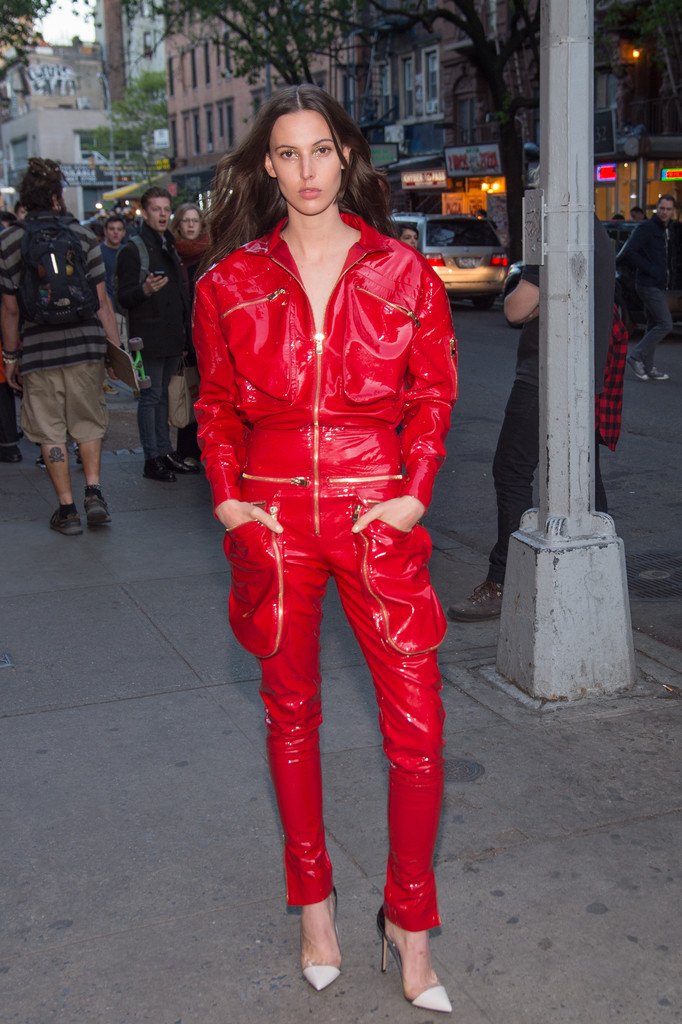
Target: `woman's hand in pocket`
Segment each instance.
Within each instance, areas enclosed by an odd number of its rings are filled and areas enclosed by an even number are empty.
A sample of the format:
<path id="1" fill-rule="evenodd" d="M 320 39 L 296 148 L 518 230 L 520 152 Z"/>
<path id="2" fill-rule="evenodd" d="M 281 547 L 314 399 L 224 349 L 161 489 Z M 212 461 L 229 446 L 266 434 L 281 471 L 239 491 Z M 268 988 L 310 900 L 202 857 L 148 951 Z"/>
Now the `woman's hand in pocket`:
<path id="1" fill-rule="evenodd" d="M 421 501 L 412 495 L 404 495 L 371 506 L 357 521 L 352 528 L 352 532 L 360 532 L 372 521 L 379 519 L 397 530 L 407 533 L 413 528 L 426 511 L 425 507 Z"/>
<path id="2" fill-rule="evenodd" d="M 251 521 L 259 521 L 274 533 L 280 534 L 284 530 L 275 518 L 258 505 L 234 499 L 229 499 L 216 506 L 215 515 L 228 532 Z"/>

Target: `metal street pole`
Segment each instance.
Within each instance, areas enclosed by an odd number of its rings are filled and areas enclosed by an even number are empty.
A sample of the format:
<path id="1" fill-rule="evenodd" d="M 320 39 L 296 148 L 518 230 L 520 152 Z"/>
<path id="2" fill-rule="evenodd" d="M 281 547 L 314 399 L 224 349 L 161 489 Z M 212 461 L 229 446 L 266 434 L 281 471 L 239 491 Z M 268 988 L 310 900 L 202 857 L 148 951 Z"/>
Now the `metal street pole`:
<path id="1" fill-rule="evenodd" d="M 616 535 L 612 517 L 593 511 L 594 413 L 593 358 L 593 48 L 594 0 L 541 0 L 540 189 L 526 206 L 526 239 L 530 262 L 540 263 L 540 441 L 539 508 L 526 513 L 509 546 L 497 658 L 497 670 L 530 694 L 549 700 L 625 690 L 634 683 L 634 655 L 622 541 Z"/>
<path id="2" fill-rule="evenodd" d="M 110 144 L 110 167 L 112 179 L 112 191 L 115 191 L 117 187 L 117 181 L 115 165 L 115 156 L 114 135 L 113 120 L 111 106 L 110 94 L 107 76 L 105 71 L 98 74 L 103 86 L 105 99 L 105 103 L 109 126 Z"/>

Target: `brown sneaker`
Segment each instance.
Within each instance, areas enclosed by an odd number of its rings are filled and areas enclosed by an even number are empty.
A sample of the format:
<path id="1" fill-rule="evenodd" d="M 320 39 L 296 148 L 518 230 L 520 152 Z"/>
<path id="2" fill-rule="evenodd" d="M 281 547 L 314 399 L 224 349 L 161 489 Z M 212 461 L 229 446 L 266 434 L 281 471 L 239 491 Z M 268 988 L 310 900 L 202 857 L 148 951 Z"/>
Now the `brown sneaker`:
<path id="1" fill-rule="evenodd" d="M 491 620 L 500 617 L 502 603 L 503 585 L 492 581 L 488 580 L 475 588 L 471 596 L 458 604 L 448 607 L 447 616 L 451 621 L 467 622 Z"/>

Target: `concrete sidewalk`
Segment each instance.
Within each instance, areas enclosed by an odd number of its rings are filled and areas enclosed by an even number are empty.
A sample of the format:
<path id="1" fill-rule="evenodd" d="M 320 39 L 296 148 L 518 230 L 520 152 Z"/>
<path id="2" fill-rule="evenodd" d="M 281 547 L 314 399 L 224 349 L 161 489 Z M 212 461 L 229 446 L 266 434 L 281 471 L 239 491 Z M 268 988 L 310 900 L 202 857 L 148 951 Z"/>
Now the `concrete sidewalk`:
<path id="1" fill-rule="evenodd" d="M 3 555 L 0 655 L 12 662 L 0 670 L 0 750 L 2 759 L 0 1021 L 6 1024 L 293 1024 L 303 1021 L 425 1024 L 440 1016 L 416 1010 L 404 1001 L 395 967 L 382 977 L 374 918 L 381 899 L 386 850 L 385 807 L 386 774 L 371 683 L 333 592 L 328 595 L 323 636 L 325 719 L 322 736 L 328 837 L 339 895 L 339 928 L 344 958 L 342 978 L 319 995 L 303 983 L 298 966 L 298 918 L 284 906 L 280 826 L 268 780 L 256 662 L 236 645 L 226 621 L 228 576 L 204 475 L 165 485 L 141 479 L 142 456 L 105 454 L 102 479 L 114 523 L 71 539 L 47 529 L 54 499 L 46 473 L 33 466 L 32 447 L 24 441 L 25 463 L 0 467 L 0 533 Z M 682 653 L 638 634 L 637 689 L 619 696 L 542 707 L 505 685 L 494 670 L 497 623 L 451 627 L 442 650 L 447 741 L 446 796 L 437 851 L 437 871 L 443 926 L 431 942 L 437 970 L 449 992 L 458 1024 L 655 1024 L 682 1020 L 682 797 L 679 742 L 682 707 Z M 480 554 L 436 533 L 432 572 L 443 600 L 480 582 Z"/>

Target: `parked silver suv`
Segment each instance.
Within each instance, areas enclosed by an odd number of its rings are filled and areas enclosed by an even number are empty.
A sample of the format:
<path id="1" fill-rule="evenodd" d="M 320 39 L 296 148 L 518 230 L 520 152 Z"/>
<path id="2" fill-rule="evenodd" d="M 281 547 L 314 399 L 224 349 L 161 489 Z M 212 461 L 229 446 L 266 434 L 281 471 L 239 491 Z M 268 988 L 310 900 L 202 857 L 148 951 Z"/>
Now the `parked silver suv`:
<path id="1" fill-rule="evenodd" d="M 486 220 L 464 215 L 443 215 L 412 213 L 397 213 L 392 216 L 398 227 L 409 225 L 417 229 L 418 248 L 432 266 L 443 282 L 451 300 L 470 299 L 477 308 L 490 308 L 503 288 L 508 265 L 507 254 L 493 228 Z"/>

